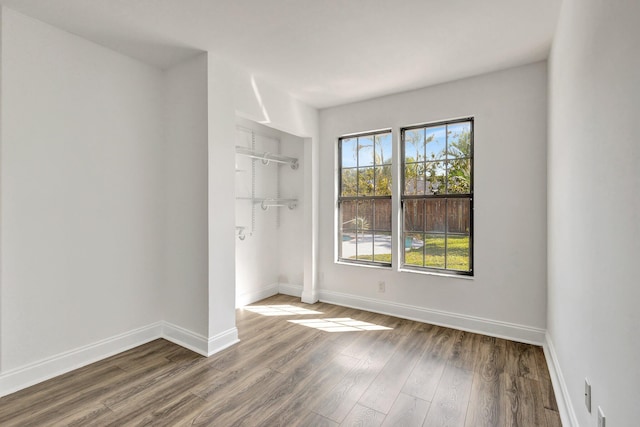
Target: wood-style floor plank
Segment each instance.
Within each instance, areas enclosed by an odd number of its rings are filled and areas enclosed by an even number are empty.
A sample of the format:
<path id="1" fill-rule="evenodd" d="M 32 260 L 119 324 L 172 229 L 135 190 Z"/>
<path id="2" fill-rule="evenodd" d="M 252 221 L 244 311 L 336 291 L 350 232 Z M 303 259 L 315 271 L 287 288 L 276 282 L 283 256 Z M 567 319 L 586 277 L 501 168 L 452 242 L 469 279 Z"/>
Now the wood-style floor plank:
<path id="1" fill-rule="evenodd" d="M 374 380 L 359 401 L 363 405 L 386 414 L 389 412 L 402 388 L 417 362 L 428 346 L 428 341 L 416 340 L 411 336 L 407 336 L 399 345 L 399 347 Z"/>
<path id="2" fill-rule="evenodd" d="M 319 415 L 313 412 L 309 412 L 306 416 L 290 426 L 301 427 L 307 427 L 311 426 L 318 427 L 336 427 L 340 425 L 333 421 Z"/>
<path id="3" fill-rule="evenodd" d="M 270 426 L 288 426 L 297 425 L 301 420 L 306 419 L 309 412 L 309 406 L 310 402 L 315 402 L 332 389 L 349 372 L 354 368 L 358 360 L 346 355 L 337 355 L 327 366 L 311 375 L 308 382 L 301 387 L 297 388 L 295 396 L 287 401 L 274 413 L 267 417 L 263 417 L 261 425 Z M 323 424 L 329 419 L 314 413 L 314 416 L 320 417 Z M 330 422 L 339 425 L 333 421 Z"/>
<path id="4" fill-rule="evenodd" d="M 244 309 L 237 310 L 237 325 L 241 342 L 208 359 L 165 340 L 156 340 L 0 399 L 0 426 L 173 426 L 178 425 L 213 426 L 336 426 L 340 425 L 385 426 L 561 426 L 543 351 L 538 347 L 324 303 L 307 305 L 292 297 L 278 294 L 254 305 L 259 306 L 292 305 L 320 312 L 269 317 Z M 390 329 L 331 333 L 290 322 L 296 319 L 348 318 L 376 324 Z"/>
<path id="5" fill-rule="evenodd" d="M 256 397 L 260 397 L 265 393 L 269 393 L 273 386 L 278 383 L 277 377 L 282 375 L 277 372 L 266 368 L 261 368 L 261 370 L 253 374 L 245 380 L 234 389 L 214 399 L 209 407 L 196 416 L 192 423 L 194 425 L 211 425 L 215 423 L 234 422 L 247 414 L 248 410 L 248 404 L 252 402 Z"/>
<path id="6" fill-rule="evenodd" d="M 368 359 L 358 361 L 357 363 L 343 378 L 335 387 L 318 400 L 312 408 L 313 411 L 340 424 L 357 403 L 362 395 L 375 378 L 381 368 L 380 364 L 377 364 Z"/>
<path id="7" fill-rule="evenodd" d="M 503 374 L 505 383 L 505 391 L 508 398 L 505 403 L 506 405 L 506 425 L 511 426 L 517 426 L 546 427 L 547 425 L 545 409 L 542 400 L 542 396 L 537 381 L 526 377 L 516 376 L 508 374 Z"/>
<path id="8" fill-rule="evenodd" d="M 507 357 L 506 371 L 513 376 L 518 376 L 535 379 L 539 379 L 535 353 L 542 349 L 530 345 L 511 341 L 506 341 Z"/>
<path id="9" fill-rule="evenodd" d="M 426 427 L 445 426 L 464 426 L 467 409 L 469 401 L 473 377 L 473 372 L 468 370 L 456 367 L 452 365 L 448 365 L 445 369 L 428 412 L 427 417 L 423 425 Z"/>
<path id="10" fill-rule="evenodd" d="M 550 376 L 545 356 L 543 351 L 535 351 L 535 357 L 537 370 L 539 377 L 539 382 L 542 394 L 544 407 L 553 411 L 558 412 L 558 408 L 554 393 L 553 392 Z"/>
<path id="11" fill-rule="evenodd" d="M 87 407 L 83 407 L 79 411 L 72 413 L 67 412 L 61 419 L 47 421 L 47 425 L 53 427 L 80 427 L 93 424 L 94 426 L 101 419 L 109 417 L 113 414 L 112 411 L 103 404 L 92 404 Z"/>
<path id="12" fill-rule="evenodd" d="M 34 414 L 50 410 L 69 396 L 79 392 L 83 392 L 92 384 L 101 383 L 125 371 L 115 366 L 98 366 L 94 372 L 86 367 L 75 371 L 75 375 L 68 373 L 0 399 L 0 425 L 9 425 L 12 421 L 24 419 Z"/>
<path id="13" fill-rule="evenodd" d="M 431 334 L 427 335 L 426 339 L 430 345 L 417 362 L 412 372 L 405 382 L 402 392 L 430 402 L 432 400 L 449 357 L 457 331 L 448 328 L 434 327 Z"/>
<path id="14" fill-rule="evenodd" d="M 356 404 L 347 416 L 340 426 L 347 427 L 357 427 L 362 426 L 373 427 L 377 427 L 381 426 L 386 415 L 375 410 L 359 404 Z"/>
<path id="15" fill-rule="evenodd" d="M 561 419 L 558 412 L 550 409 L 545 409 L 545 415 L 548 427 L 562 427 Z"/>
<path id="16" fill-rule="evenodd" d="M 257 408 L 250 411 L 242 420 L 242 424 L 250 426 L 257 425 L 287 425 L 285 424 L 275 424 L 276 420 L 282 415 L 284 407 L 291 401 L 312 401 L 313 391 L 317 386 L 333 377 L 340 378 L 342 373 L 348 370 L 344 367 L 338 371 L 332 366 L 326 366 L 336 355 L 335 350 L 329 346 L 319 347 L 290 364 L 292 369 L 279 376 L 279 383 L 270 389 L 268 394 L 259 398 L 248 407 Z M 356 361 L 348 360 L 346 366 L 350 366 Z M 304 394 L 308 397 L 301 399 Z"/>
<path id="17" fill-rule="evenodd" d="M 506 420 L 503 411 L 505 395 L 504 384 L 501 380 L 506 362 L 506 348 L 494 338 L 484 336 L 480 343 L 480 351 L 474 374 L 472 389 L 465 425 L 469 427 L 485 427 L 505 425 Z"/>
<path id="18" fill-rule="evenodd" d="M 386 417 L 382 427 L 393 427 L 404 426 L 408 427 L 413 426 L 422 426 L 428 412 L 430 404 L 429 402 L 425 401 L 400 392 L 389 413 Z"/>
<path id="19" fill-rule="evenodd" d="M 480 335 L 464 331 L 458 331 L 451 351 L 451 355 L 449 359 L 449 364 L 452 366 L 470 371 L 474 370 L 477 360 L 478 349 L 481 336 Z"/>

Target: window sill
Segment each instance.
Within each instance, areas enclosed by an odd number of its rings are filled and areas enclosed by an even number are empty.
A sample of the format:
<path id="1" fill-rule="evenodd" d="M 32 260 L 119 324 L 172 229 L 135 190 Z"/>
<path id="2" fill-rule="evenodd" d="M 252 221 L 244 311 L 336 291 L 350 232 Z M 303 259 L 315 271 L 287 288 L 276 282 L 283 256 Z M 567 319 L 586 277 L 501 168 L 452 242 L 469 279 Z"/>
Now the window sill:
<path id="1" fill-rule="evenodd" d="M 444 277 L 468 280 L 474 280 L 475 276 L 457 274 L 451 273 L 442 272 L 428 271 L 423 271 L 411 269 L 401 268 L 397 272 L 404 273 L 411 273 L 425 275 Z"/>
<path id="2" fill-rule="evenodd" d="M 334 262 L 339 265 L 351 266 L 369 268 L 387 270 L 391 270 L 393 266 L 373 265 L 358 263 L 353 263 L 339 260 Z"/>

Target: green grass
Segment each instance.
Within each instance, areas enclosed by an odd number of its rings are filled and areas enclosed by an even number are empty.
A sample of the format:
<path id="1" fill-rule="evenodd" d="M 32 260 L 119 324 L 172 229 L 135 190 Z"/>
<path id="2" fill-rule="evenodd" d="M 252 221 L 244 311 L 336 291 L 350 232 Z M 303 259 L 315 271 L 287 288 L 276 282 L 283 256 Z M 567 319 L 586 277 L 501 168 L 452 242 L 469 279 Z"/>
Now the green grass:
<path id="1" fill-rule="evenodd" d="M 422 247 L 405 251 L 405 264 L 413 266 L 440 268 L 445 268 L 445 240 L 444 236 L 436 236 L 432 235 L 426 238 L 425 247 L 425 257 L 423 265 L 423 249 Z M 457 236 L 449 235 L 447 249 L 447 269 L 462 271 L 469 271 L 469 236 Z M 391 254 L 378 254 L 373 257 L 373 261 L 387 263 L 391 263 Z M 359 256 L 358 259 L 372 261 L 372 256 Z"/>

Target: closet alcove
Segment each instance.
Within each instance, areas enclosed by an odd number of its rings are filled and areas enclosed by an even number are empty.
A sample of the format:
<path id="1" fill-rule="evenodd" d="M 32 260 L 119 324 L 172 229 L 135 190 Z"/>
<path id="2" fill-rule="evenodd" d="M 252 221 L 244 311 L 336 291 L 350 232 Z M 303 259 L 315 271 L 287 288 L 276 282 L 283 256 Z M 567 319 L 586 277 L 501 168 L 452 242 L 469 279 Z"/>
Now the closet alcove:
<path id="1" fill-rule="evenodd" d="M 299 293 L 302 289 L 304 277 L 304 249 L 303 245 L 304 139 L 273 129 L 249 120 L 238 118 L 236 125 L 236 144 L 235 202 L 236 234 L 235 245 L 236 267 L 236 307 L 241 307 L 277 293 L 285 289 L 285 293 Z"/>

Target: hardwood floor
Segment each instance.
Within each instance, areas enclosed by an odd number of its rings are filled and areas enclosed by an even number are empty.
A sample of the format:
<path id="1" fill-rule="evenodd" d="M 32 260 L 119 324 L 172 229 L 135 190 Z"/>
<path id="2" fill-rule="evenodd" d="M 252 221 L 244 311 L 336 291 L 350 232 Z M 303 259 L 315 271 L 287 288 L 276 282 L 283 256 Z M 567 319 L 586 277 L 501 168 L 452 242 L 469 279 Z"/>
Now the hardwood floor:
<path id="1" fill-rule="evenodd" d="M 244 309 L 237 311 L 237 321 L 241 342 L 209 358 L 205 358 L 165 340 L 157 340 L 5 397 L 0 400 L 0 426 L 114 426 L 144 425 L 249 426 L 538 426 L 555 427 L 561 424 L 543 353 L 539 347 L 322 303 L 306 305 L 291 297 L 278 295 L 253 305 L 288 305 L 317 311 L 322 314 L 297 314 L 267 316 Z M 353 319 L 391 329 L 327 332 L 288 320 L 341 319 L 334 328 L 373 327 L 343 319 Z M 319 322 L 306 322 L 318 326 L 333 327 Z"/>

